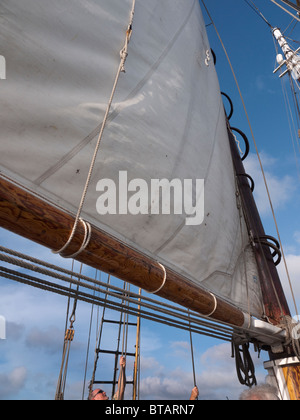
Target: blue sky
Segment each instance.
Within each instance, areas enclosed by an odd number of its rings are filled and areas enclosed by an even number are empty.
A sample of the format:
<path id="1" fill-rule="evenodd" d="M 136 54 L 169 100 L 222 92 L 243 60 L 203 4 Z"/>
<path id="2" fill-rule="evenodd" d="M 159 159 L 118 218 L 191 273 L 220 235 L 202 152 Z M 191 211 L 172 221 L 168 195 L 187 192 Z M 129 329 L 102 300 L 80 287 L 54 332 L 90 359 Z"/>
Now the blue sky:
<path id="1" fill-rule="evenodd" d="M 230 56 L 239 81 L 267 176 L 288 264 L 295 287 L 296 300 L 300 303 L 300 287 L 297 283 L 300 272 L 299 176 L 283 98 L 281 82 L 273 72 L 276 54 L 269 28 L 242 0 L 209 0 L 208 6 Z M 60 367 L 66 309 L 66 299 L 18 284 L 1 278 L 0 313 L 7 319 L 7 340 L 0 340 L 0 399 L 53 399 Z M 142 321 L 141 353 L 142 357 L 141 397 L 157 399 L 187 399 L 193 386 L 193 378 L 188 333 L 147 321 Z M 230 345 L 214 339 L 193 335 L 197 380 L 201 399 L 236 399 L 242 390 L 236 377 L 234 362 L 230 357 Z M 235 110 L 231 123 L 246 133 L 250 139 L 251 153 L 245 164 L 248 171 L 256 181 L 256 197 L 267 234 L 277 236 L 269 208 L 252 140 L 236 87 L 227 62 L 213 28 L 209 26 L 207 30 L 211 45 L 217 56 L 217 68 L 221 89 L 231 96 Z M 72 347 L 66 395 L 66 399 L 81 399 L 86 349 L 91 307 L 79 302 L 75 328 L 75 340 Z M 47 250 L 0 229 L 0 244 L 53 262 L 69 268 L 71 263 L 53 255 Z M 292 19 L 268 0 L 256 0 L 257 5 L 272 25 L 285 29 Z M 102 360 L 98 376 L 104 379 L 112 375 L 110 359 Z M 265 374 L 261 363 L 268 355 L 262 355 L 262 360 L 255 359 L 259 381 L 263 381 Z M 106 331 L 104 339 L 108 348 L 115 339 L 112 333 Z M 279 270 L 290 301 L 284 269 L 281 264 Z M 299 25 L 290 37 L 300 40 Z M 129 347 L 133 348 L 135 337 L 131 332 Z M 95 344 L 95 324 L 94 322 L 91 349 Z M 84 274 L 94 276 L 93 270 L 85 268 Z M 132 370 L 132 361 L 128 359 L 128 377 Z M 209 19 L 203 11 L 207 24 Z M 128 387 L 128 398 L 132 387 Z"/>

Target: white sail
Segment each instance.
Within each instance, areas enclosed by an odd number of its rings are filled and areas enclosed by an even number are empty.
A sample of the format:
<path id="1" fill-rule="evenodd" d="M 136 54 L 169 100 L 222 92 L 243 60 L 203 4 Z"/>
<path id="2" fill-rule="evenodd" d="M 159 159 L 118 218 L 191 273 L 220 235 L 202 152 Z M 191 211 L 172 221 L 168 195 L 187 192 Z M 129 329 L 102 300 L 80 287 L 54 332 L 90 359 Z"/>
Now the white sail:
<path id="1" fill-rule="evenodd" d="M 236 202 L 236 185 L 219 85 L 198 0 L 136 0 L 134 22 L 125 69 L 119 80 L 109 119 L 106 125 L 84 206 L 82 217 L 164 265 L 258 317 L 263 314 L 257 270 L 244 221 Z M 0 19 L 0 53 L 6 60 L 6 80 L 1 81 L 1 123 L 0 172 L 66 210 L 76 213 L 89 169 L 94 149 L 111 93 L 130 17 L 133 0 L 21 0 L 2 0 Z M 169 214 L 163 214 L 163 208 L 154 206 L 162 199 L 153 186 L 162 178 L 182 188 L 181 203 L 171 201 Z M 105 195 L 109 183 L 116 186 L 116 197 Z M 111 214 L 101 215 L 101 208 L 109 203 L 112 207 Z M 149 188 L 146 195 L 140 192 L 141 185 Z M 132 208 L 128 207 L 131 198 Z"/>

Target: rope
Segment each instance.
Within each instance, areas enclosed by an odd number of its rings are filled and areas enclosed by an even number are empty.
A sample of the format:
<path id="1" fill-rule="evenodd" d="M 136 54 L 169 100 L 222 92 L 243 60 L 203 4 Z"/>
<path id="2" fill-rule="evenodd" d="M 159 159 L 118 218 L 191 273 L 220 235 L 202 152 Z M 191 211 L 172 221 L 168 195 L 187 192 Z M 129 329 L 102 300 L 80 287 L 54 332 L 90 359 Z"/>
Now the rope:
<path id="1" fill-rule="evenodd" d="M 243 343 L 241 344 L 234 341 L 234 338 L 232 341 L 232 358 L 235 358 L 237 374 L 239 380 L 241 384 L 250 387 L 250 388 L 257 385 L 257 380 L 255 374 L 255 367 L 251 355 L 249 351 L 249 343 Z"/>
<path id="2" fill-rule="evenodd" d="M 189 332 L 190 340 L 191 356 L 193 372 L 194 387 L 197 387 L 196 375 L 195 366 L 194 354 L 193 343 L 192 337 L 191 324 L 189 319 L 190 330 L 189 328 Z M 198 396 L 197 399 L 198 401 Z M 190 314 L 189 315 L 190 317 Z"/>
<path id="3" fill-rule="evenodd" d="M 96 337 L 95 354 L 93 370 L 91 380 L 89 384 L 89 396 L 90 396 L 93 390 L 93 385 L 95 381 L 95 377 L 98 364 L 99 357 L 99 353 L 98 349 L 100 350 L 101 341 L 103 330 L 104 320 L 105 314 L 107 307 L 107 302 L 109 285 L 111 280 L 111 276 L 109 274 L 107 281 L 107 285 L 104 302 L 101 321 L 99 324 L 99 327 L 97 331 Z"/>
<path id="4" fill-rule="evenodd" d="M 206 317 L 210 317 L 216 312 L 218 304 L 216 296 L 214 294 L 210 293 L 211 297 L 212 296 L 214 300 L 214 307 L 213 311 L 208 314 L 204 315 Z"/>
<path id="5" fill-rule="evenodd" d="M 120 52 L 120 62 L 114 82 L 110 98 L 109 99 L 105 114 L 92 158 L 85 185 L 83 191 L 73 227 L 71 232 L 69 238 L 66 243 L 62 248 L 57 251 L 52 251 L 56 254 L 62 254 L 70 244 L 75 234 L 79 221 L 83 221 L 85 228 L 85 238 L 82 246 L 79 251 L 72 255 L 76 256 L 86 248 L 89 242 L 91 234 L 87 236 L 87 232 L 86 232 L 88 225 L 80 218 L 90 183 L 96 160 L 100 146 L 103 135 L 105 129 L 112 104 L 119 80 L 121 73 L 125 71 L 125 64 L 128 54 L 128 47 L 132 33 L 132 27 L 136 0 L 133 0 L 132 6 L 130 14 L 130 21 L 126 33 L 125 41 L 124 46 Z"/>
<path id="6" fill-rule="evenodd" d="M 112 300 L 107 301 L 107 294 L 117 300 L 125 299 L 134 305 L 138 305 L 138 308 L 131 307 L 126 309 L 129 314 L 177 328 L 190 331 L 189 321 L 193 323 L 192 332 L 224 340 L 225 341 L 231 341 L 232 335 L 243 337 L 247 328 L 233 328 L 227 323 L 219 321 L 216 323 L 195 312 L 189 312 L 188 310 L 171 305 L 166 301 L 161 302 L 154 299 L 131 292 L 125 298 L 123 289 L 69 270 L 53 265 L 37 259 L 0 246 L 0 250 L 10 255 L 6 255 L 0 252 L 0 261 L 20 267 L 29 271 L 37 272 L 50 277 L 53 277 L 69 284 L 81 285 L 81 290 L 78 290 L 77 299 L 89 303 L 94 303 L 98 306 L 105 306 L 109 309 L 115 310 L 120 312 L 124 312 L 124 305 Z M 25 274 L 23 270 L 14 271 L 0 265 L 0 277 L 8 278 L 15 281 L 65 296 L 75 298 L 75 290 L 72 290 L 68 287 Z M 281 343 L 281 339 L 271 334 L 261 332 L 260 335 L 273 339 Z M 92 290 L 97 292 L 99 296 L 94 296 L 82 291 L 83 288 Z M 106 298 L 101 298 L 99 294 L 103 294 Z M 81 280 L 80 282 L 71 276 L 73 276 Z M 59 272 L 67 274 L 62 276 Z M 147 310 L 141 309 L 141 307 L 149 309 Z M 39 268 L 36 264 L 43 266 Z M 44 266 L 50 269 L 43 269 Z"/>
<path id="7" fill-rule="evenodd" d="M 154 311 L 155 313 L 139 309 L 135 310 L 134 308 L 126 309 L 129 314 L 135 316 L 137 314 L 142 318 L 158 322 L 167 325 L 182 329 L 189 329 L 188 325 L 180 321 L 181 318 L 183 321 L 187 321 L 186 310 L 180 309 L 173 307 L 173 311 L 165 309 L 168 307 L 172 308 L 166 303 L 155 302 L 157 306 L 147 304 L 144 302 L 140 302 L 139 304 Z M 52 283 L 15 271 L 0 266 L 0 275 L 3 277 L 49 291 L 65 296 L 75 297 L 74 292 L 68 288 Z M 216 338 L 220 338 L 226 341 L 231 341 L 232 328 L 219 325 L 212 323 L 208 323 L 195 317 L 193 313 L 193 332 L 198 333 Z M 104 299 L 90 295 L 79 290 L 78 295 L 78 300 L 103 306 L 103 302 L 107 308 L 122 312 L 124 311 L 124 305 L 113 301 L 108 302 Z M 115 298 L 120 298 L 120 294 L 108 292 L 109 294 Z M 136 299 L 131 299 L 127 298 L 131 303 L 136 304 Z M 197 327 L 197 324 L 210 328 L 211 329 Z M 85 284 L 84 287 L 94 289 L 94 287 Z M 171 317 L 168 317 L 158 315 L 160 312 Z M 100 288 L 95 288 L 99 292 L 104 293 Z M 76 280 L 72 280 L 72 283 L 77 284 Z M 215 332 L 210 331 L 214 328 Z M 175 320 L 170 318 L 174 316 Z M 149 299 L 144 297 L 144 299 L 149 300 Z M 65 281 L 70 281 L 69 279 Z"/>
<path id="8" fill-rule="evenodd" d="M 295 13 L 295 15 L 286 8 L 281 5 L 282 4 L 277 3 L 277 1 L 273 0 L 271 0 L 271 1 L 287 13 L 291 16 L 298 21 L 300 21 L 299 16 L 298 17 Z"/>
<path id="9" fill-rule="evenodd" d="M 122 308 L 120 316 L 119 327 L 118 337 L 117 342 L 117 347 L 115 359 L 114 375 L 113 379 L 112 396 L 112 400 L 115 395 L 117 400 L 121 399 L 120 398 L 120 388 L 118 382 L 117 392 L 115 392 L 115 388 L 117 383 L 118 359 L 118 355 L 120 354 L 120 343 L 122 328 L 123 326 L 122 343 L 122 348 L 121 353 L 122 357 L 127 351 L 128 327 L 129 307 L 129 302 L 126 298 L 128 290 L 129 284 L 124 281 L 123 285 Z M 123 376 L 125 373 L 121 367 L 119 379 L 123 381 Z M 124 322 L 122 320 L 124 316 Z M 122 374 L 122 379 L 121 377 Z"/>
<path id="10" fill-rule="evenodd" d="M 241 198 L 238 186 L 238 180 L 236 175 L 235 179 L 236 187 L 236 197 L 237 207 L 239 214 L 239 222 L 241 238 L 242 248 L 243 262 L 244 270 L 244 274 L 246 282 L 247 300 L 248 318 L 249 316 L 248 324 L 248 328 L 250 328 L 251 324 L 251 308 L 250 304 L 249 287 L 247 268 L 246 259 L 246 251 L 248 244 L 247 244 L 245 248 L 243 241 L 243 225 L 242 221 L 243 215 L 243 207 Z"/>
<path id="11" fill-rule="evenodd" d="M 74 330 L 74 324 L 76 320 L 76 313 L 78 298 L 79 284 L 78 282 L 74 301 L 73 306 L 72 312 L 69 320 L 70 324 L 69 328 L 65 332 L 64 345 L 63 347 L 61 369 L 60 370 L 57 386 L 55 397 L 55 400 L 64 400 L 64 394 L 65 390 L 68 367 L 71 344 L 74 338 L 75 331 Z M 81 264 L 80 269 L 80 275 L 82 270 L 83 264 Z M 69 301 L 68 303 L 67 312 L 68 317 L 69 305 Z"/>
<path id="12" fill-rule="evenodd" d="M 84 400 L 85 393 L 85 389 L 86 383 L 87 373 L 89 358 L 89 352 L 91 340 L 92 325 L 93 321 L 94 311 L 94 302 L 91 307 L 90 323 L 89 328 L 88 341 L 87 345 L 86 358 L 85 368 L 83 384 L 82 393 L 82 400 Z M 97 280 L 98 270 L 96 270 L 95 277 Z M 93 295 L 95 296 L 96 293 L 95 289 Z"/>
<path id="13" fill-rule="evenodd" d="M 72 278 L 74 276 L 89 283 L 85 283 L 81 282 L 82 287 L 97 291 L 100 293 L 108 294 L 113 297 L 119 298 L 121 293 L 123 295 L 123 289 L 112 285 L 107 286 L 107 284 L 78 273 L 56 266 L 18 252 L 9 249 L 4 247 L 0 246 L 0 250 L 18 258 L 14 258 L 8 255 L 0 254 L 0 261 L 4 261 L 10 264 L 14 265 L 33 271 L 70 283 L 77 285 L 79 282 Z M 143 296 L 143 300 L 150 303 L 149 305 L 143 302 L 141 304 L 151 309 L 151 303 L 161 305 L 166 314 L 169 311 L 165 310 L 168 308 L 172 310 L 178 310 L 178 308 L 173 306 L 166 302 L 161 303 L 156 300 Z M 129 297 L 123 297 L 132 303 L 135 303 L 135 299 L 139 299 L 141 295 L 131 292 L 130 291 Z M 25 260 L 47 267 L 49 270 L 26 262 Z M 189 311 L 182 308 L 180 313 L 188 315 Z M 56 272 L 49 271 L 54 270 L 59 271 L 67 275 L 67 277 Z M 96 286 L 106 287 L 105 291 Z M 115 292 L 108 291 L 108 287 Z M 193 312 L 193 316 L 198 315 Z M 42 284 L 42 280 L 35 279 L 40 281 Z M 192 321 L 196 321 L 194 317 Z M 208 325 L 212 325 L 211 321 Z M 91 282 L 94 286 L 90 285 Z"/>
<path id="14" fill-rule="evenodd" d="M 265 17 L 259 9 L 254 3 L 253 1 L 249 0 L 244 0 L 253 11 L 271 28 L 272 28 L 272 26 Z"/>
<path id="15" fill-rule="evenodd" d="M 282 319 L 282 323 L 279 326 L 287 331 L 287 339 L 285 345 L 286 347 L 291 346 L 292 346 L 295 355 L 299 360 L 300 363 L 300 335 L 299 337 L 300 326 L 299 319 L 298 322 L 294 319 L 288 316 L 284 316 Z"/>
<path id="16" fill-rule="evenodd" d="M 297 307 L 295 296 L 291 279 L 288 268 L 284 251 L 277 221 L 272 200 L 264 169 L 256 141 L 250 119 L 243 97 L 237 78 L 227 51 L 225 46 L 210 13 L 204 1 L 205 0 L 201 0 L 206 11 L 213 25 L 217 35 L 219 39 L 225 54 L 233 75 L 239 94 L 247 120 L 257 155 L 259 162 L 267 193 L 269 202 L 279 241 L 282 252 L 282 255 L 289 284 L 292 295 L 296 313 L 299 313 Z M 278 302 L 281 308 L 280 302 L 277 295 Z M 276 288 L 272 282 L 274 290 Z"/>
<path id="17" fill-rule="evenodd" d="M 291 107 L 285 84 L 283 80 L 281 78 L 281 83 L 283 95 L 289 126 L 290 132 L 293 148 L 295 159 L 297 170 L 299 181 L 300 179 L 300 170 L 299 159 L 297 153 L 297 149 L 298 147 L 298 152 L 300 151 L 299 147 L 299 143 L 297 131 L 295 126 L 295 122 L 293 116 Z M 294 130 L 294 135 L 293 133 Z"/>
<path id="18" fill-rule="evenodd" d="M 152 292 L 147 292 L 150 294 L 157 294 L 158 292 L 162 290 L 165 285 L 167 278 L 167 273 L 165 268 L 161 263 L 157 262 L 157 263 L 162 269 L 164 274 L 163 281 L 160 287 L 156 290 Z"/>

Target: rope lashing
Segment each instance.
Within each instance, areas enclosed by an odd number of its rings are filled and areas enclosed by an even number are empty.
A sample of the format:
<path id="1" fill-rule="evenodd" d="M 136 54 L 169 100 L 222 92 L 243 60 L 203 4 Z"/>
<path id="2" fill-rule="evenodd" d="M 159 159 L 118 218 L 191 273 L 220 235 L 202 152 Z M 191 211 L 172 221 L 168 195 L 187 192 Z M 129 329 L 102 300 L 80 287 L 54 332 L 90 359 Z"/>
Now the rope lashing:
<path id="1" fill-rule="evenodd" d="M 81 198 L 80 202 L 75 219 L 73 227 L 68 240 L 64 247 L 57 251 L 53 252 L 61 254 L 69 245 L 73 238 L 75 234 L 79 221 L 84 222 L 86 232 L 89 228 L 87 222 L 85 222 L 80 218 L 92 176 L 101 142 L 103 135 L 105 129 L 112 104 L 119 80 L 121 73 L 125 71 L 125 64 L 128 54 L 128 47 L 132 32 L 133 19 L 135 10 L 135 4 L 136 0 L 133 0 L 130 15 L 130 20 L 126 34 L 124 46 L 120 53 L 120 63 L 117 71 L 112 90 L 111 94 L 106 110 L 98 137 L 93 156 L 90 165 L 86 181 Z M 83 245 L 80 250 L 68 258 L 76 256 L 85 249 L 88 244 L 90 237 L 90 232 L 86 234 L 86 238 Z"/>
<path id="2" fill-rule="evenodd" d="M 162 268 L 164 276 L 163 279 L 163 281 L 161 285 L 157 290 L 151 292 L 147 292 L 151 294 L 156 294 L 160 291 L 162 290 L 165 285 L 167 278 L 167 273 L 165 268 L 161 263 L 157 262 L 158 265 Z"/>
<path id="3" fill-rule="evenodd" d="M 67 242 L 66 243 L 60 250 L 56 251 L 51 251 L 55 254 L 60 254 L 60 255 L 65 257 L 66 258 L 74 258 L 86 249 L 90 241 L 92 232 L 91 225 L 87 222 L 80 218 L 79 220 L 83 225 L 85 233 L 84 234 L 84 238 L 81 246 L 78 251 L 72 254 L 67 256 L 63 255 L 63 253 L 67 248 L 70 244 L 75 235 L 76 227 L 72 232 Z M 76 226 L 77 228 L 77 223 Z"/>
<path id="4" fill-rule="evenodd" d="M 282 319 L 282 323 L 278 326 L 286 330 L 287 332 L 287 338 L 285 343 L 285 347 L 292 347 L 294 353 L 299 360 L 300 362 L 300 328 L 299 317 L 298 315 L 298 320 L 289 316 L 283 316 Z"/>
<path id="5" fill-rule="evenodd" d="M 216 296 L 214 294 L 210 293 L 211 297 L 212 296 L 214 300 L 214 307 L 213 311 L 212 311 L 208 314 L 207 314 L 203 316 L 210 317 L 216 312 L 218 304 Z"/>

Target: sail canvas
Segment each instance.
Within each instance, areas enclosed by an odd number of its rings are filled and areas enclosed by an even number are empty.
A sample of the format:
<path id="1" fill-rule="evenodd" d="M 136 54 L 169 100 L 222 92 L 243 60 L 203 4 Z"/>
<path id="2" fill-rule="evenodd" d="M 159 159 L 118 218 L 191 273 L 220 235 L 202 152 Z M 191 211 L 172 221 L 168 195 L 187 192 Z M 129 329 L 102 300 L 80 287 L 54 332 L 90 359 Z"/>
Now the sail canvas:
<path id="1" fill-rule="evenodd" d="M 186 278 L 259 318 L 263 315 L 258 273 L 245 222 L 236 195 L 237 188 L 229 144 L 222 98 L 198 0 L 143 0 L 136 2 L 133 25 L 124 72 L 120 75 L 110 113 L 104 131 L 81 216 L 85 220 Z M 2 86 L 0 162 L 1 174 L 67 211 L 76 214 L 117 71 L 132 8 L 132 0 L 97 1 L 93 0 L 51 1 L 24 0 L 21 4 L 14 0 L 4 0 L 1 7 L 0 26 L 1 52 L 6 61 L 6 80 Z M 163 201 L 169 193 L 169 201 Z"/>

